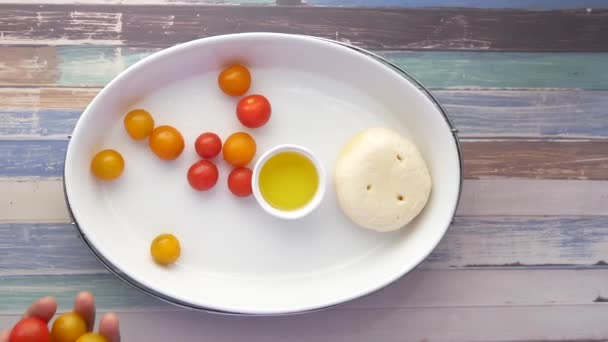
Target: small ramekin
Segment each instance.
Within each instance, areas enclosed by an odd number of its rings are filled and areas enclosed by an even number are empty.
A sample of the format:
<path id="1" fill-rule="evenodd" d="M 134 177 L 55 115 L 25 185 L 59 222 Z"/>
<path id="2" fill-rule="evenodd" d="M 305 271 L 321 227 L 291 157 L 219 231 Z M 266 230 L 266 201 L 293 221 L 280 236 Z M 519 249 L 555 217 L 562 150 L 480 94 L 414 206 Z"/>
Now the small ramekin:
<path id="1" fill-rule="evenodd" d="M 308 149 L 297 145 L 283 144 L 270 149 L 261 156 L 255 164 L 252 177 L 252 188 L 254 196 L 259 205 L 268 213 L 278 218 L 290 220 L 301 218 L 307 215 L 317 208 L 322 201 L 326 190 L 326 177 L 324 169 L 318 158 Z M 271 157 L 283 152 L 292 152 L 301 154 L 308 158 L 314 165 L 318 174 L 319 182 L 317 190 L 315 194 L 308 204 L 298 209 L 289 211 L 277 209 L 269 204 L 262 195 L 259 186 L 259 176 L 262 168 Z"/>

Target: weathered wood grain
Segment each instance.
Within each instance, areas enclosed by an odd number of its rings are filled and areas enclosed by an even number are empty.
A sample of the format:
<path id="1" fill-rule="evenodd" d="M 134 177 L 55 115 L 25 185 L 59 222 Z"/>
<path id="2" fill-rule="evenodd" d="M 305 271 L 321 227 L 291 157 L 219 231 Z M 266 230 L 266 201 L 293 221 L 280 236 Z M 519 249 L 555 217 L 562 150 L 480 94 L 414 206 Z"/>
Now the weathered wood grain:
<path id="1" fill-rule="evenodd" d="M 490 140 L 488 141 L 462 141 L 464 160 L 464 175 L 466 179 L 499 178 L 559 179 L 608 180 L 608 140 L 580 141 L 512 141 Z M 0 140 L 0 177 L 59 177 L 63 175 L 64 157 L 67 146 L 67 140 Z"/>
<path id="2" fill-rule="evenodd" d="M 399 308 L 439 308 L 468 306 L 479 307 L 537 305 L 578 305 L 593 304 L 597 297 L 608 292 L 608 286 L 605 280 L 608 275 L 608 269 L 583 270 L 431 270 L 416 269 L 390 286 L 365 298 L 337 307 L 344 310 L 358 309 Z M 111 274 L 85 275 L 1 276 L 0 293 L 4 305 L 1 311 L 5 313 L 15 313 L 27 306 L 29 302 L 46 295 L 56 296 L 63 307 L 70 307 L 74 296 L 79 290 L 88 289 L 96 294 L 99 306 L 105 310 L 145 311 L 163 309 L 171 309 L 169 305 L 144 294 L 126 284 Z M 528 288 L 543 288 L 544 292 L 534 293 Z"/>
<path id="3" fill-rule="evenodd" d="M 603 0 L 568 0 L 564 1 L 544 0 L 536 0 L 532 1 L 526 0 L 307 0 L 303 4 L 319 6 L 364 7 L 461 7 L 506 9 L 507 8 L 538 10 L 569 9 L 595 9 L 608 8 L 608 4 Z M 197 5 L 220 4 L 274 4 L 275 0 L 240 0 L 236 1 L 228 0 L 78 0 L 77 4 L 96 5 L 106 5 L 110 4 L 131 5 Z M 0 0 L 0 4 L 13 4 L 17 3 L 24 4 L 73 4 L 75 0 Z M 280 4 L 282 0 L 277 0 Z"/>
<path id="4" fill-rule="evenodd" d="M 308 4 L 319 6 L 368 7 L 462 7 L 485 8 L 493 8 L 500 9 L 511 8 L 535 10 L 574 9 L 589 9 L 608 8 L 608 3 L 603 0 L 568 0 L 564 1 L 546 0 L 443 0 L 307 0 Z"/>
<path id="5" fill-rule="evenodd" d="M 608 182 L 602 181 L 535 180 L 513 179 L 495 179 L 493 180 L 465 180 L 460 203 L 457 213 L 458 216 L 595 216 L 608 214 Z M 37 222 L 70 222 L 65 203 L 62 183 L 60 179 L 42 179 L 6 178 L 0 180 L 0 222 L 10 223 Z"/>
<path id="6" fill-rule="evenodd" d="M 462 143 L 464 162 L 465 179 L 505 177 L 516 178 L 549 179 L 574 179 L 597 180 L 608 179 L 608 141 L 601 141 L 582 141 L 578 142 L 566 141 L 482 141 L 470 142 L 466 141 Z"/>
<path id="7" fill-rule="evenodd" d="M 543 267 L 578 269 L 602 268 L 608 260 L 608 216 L 590 217 L 503 217 L 499 216 L 485 217 L 458 216 L 439 245 L 419 268 L 424 269 L 489 268 L 537 269 Z M 5 223 L 0 226 L 0 276 L 56 274 L 103 274 L 108 272 L 89 251 L 78 235 L 75 228 L 69 223 Z"/>
<path id="8" fill-rule="evenodd" d="M 334 309 L 302 315 L 275 317 L 236 317 L 216 315 L 177 309 L 149 312 L 119 312 L 123 340 L 130 341 L 164 342 L 169 340 L 198 341 L 203 337 L 211 341 L 289 342 L 315 342 L 338 341 L 366 342 L 373 341 L 393 342 L 414 341 L 446 341 L 521 342 L 540 341 L 601 342 L 608 333 L 605 324 L 605 307 L 598 305 L 514 307 L 375 309 Z M 20 319 L 20 314 L 0 316 L 0 326 L 9 326 Z"/>
<path id="9" fill-rule="evenodd" d="M 578 10 L 541 12 L 529 12 L 524 10 L 458 9 L 444 8 L 431 10 L 414 8 L 404 9 L 329 8 L 301 6 L 292 7 L 194 6 L 128 6 L 98 5 L 91 7 L 79 7 L 75 5 L 0 5 L 0 29 L 3 33 L 2 43 L 19 45 L 43 44 L 60 45 L 90 43 L 99 44 L 154 46 L 168 46 L 199 38 L 228 33 L 263 31 L 304 34 L 347 41 L 364 47 L 378 49 L 463 49 L 547 51 L 608 51 L 608 38 L 602 32 L 608 30 L 608 10 Z"/>
<path id="10" fill-rule="evenodd" d="M 434 94 L 448 111 L 457 128 L 461 138 L 549 138 L 604 139 L 608 138 L 608 91 L 553 91 L 477 90 L 456 91 L 448 90 L 435 90 Z M 50 139 L 64 139 L 72 130 L 82 111 L 98 92 L 100 88 L 0 88 L 0 134 L 2 138 L 36 139 L 42 137 Z"/>
<path id="11" fill-rule="evenodd" d="M 516 53 L 425 51 L 394 52 L 380 53 L 385 57 L 407 70 L 430 88 L 572 88 L 603 90 L 608 90 L 608 53 Z M 100 87 L 106 84 L 128 66 L 158 50 L 153 48 L 113 47 L 49 47 L 44 50 L 49 55 L 54 51 L 57 64 L 41 63 L 30 63 L 25 70 L 20 58 L 7 58 L 4 68 L 0 68 L 0 86 L 22 86 Z M 17 54 L 29 60 L 36 60 L 37 51 L 30 47 L 13 47 L 6 50 L 8 54 Z"/>

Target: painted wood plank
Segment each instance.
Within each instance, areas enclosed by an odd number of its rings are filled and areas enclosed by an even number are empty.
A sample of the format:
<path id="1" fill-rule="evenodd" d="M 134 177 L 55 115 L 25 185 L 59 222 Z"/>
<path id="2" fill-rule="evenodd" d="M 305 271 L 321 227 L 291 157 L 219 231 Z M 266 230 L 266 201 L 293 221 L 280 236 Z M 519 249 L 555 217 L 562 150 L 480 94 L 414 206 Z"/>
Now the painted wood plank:
<path id="1" fill-rule="evenodd" d="M 568 0 L 564 1 L 546 0 L 442 0 L 307 0 L 308 4 L 319 6 L 368 7 L 423 7 L 455 7 L 490 8 L 503 9 L 508 8 L 536 10 L 575 9 L 588 9 L 592 10 L 597 9 L 608 8 L 608 3 L 604 0 Z"/>
<path id="2" fill-rule="evenodd" d="M 455 341 L 514 342 L 545 341 L 598 342 L 607 340 L 608 332 L 605 323 L 605 308 L 599 304 L 579 306 L 452 308 L 373 309 L 356 310 L 334 309 L 302 315 L 275 317 L 234 317 L 172 309 L 156 312 L 119 312 L 123 340 L 157 342 L 172 341 L 220 341 L 281 342 L 285 341 L 302 342 L 348 341 L 357 342 L 381 341 L 386 342 L 421 341 Z M 0 315 L 0 326 L 10 326 L 19 320 L 19 315 Z"/>
<path id="3" fill-rule="evenodd" d="M 608 53 L 519 53 L 432 51 L 389 51 L 380 53 L 386 58 L 407 70 L 427 86 L 434 89 L 451 88 L 569 88 L 603 90 L 608 90 Z M 27 86 L 98 87 L 103 86 L 128 66 L 158 50 L 153 48 L 117 47 L 48 47 L 45 53 L 49 54 L 54 51 L 57 63 L 27 63 L 27 68 L 22 60 L 36 60 L 37 49 L 30 47 L 3 47 L 8 55 L 15 54 L 23 57 L 16 58 L 8 57 L 0 71 L 0 86 Z"/>
<path id="4" fill-rule="evenodd" d="M 144 313 L 134 312 L 119 312 L 123 340 L 156 342 L 171 341 L 224 341 L 281 342 L 285 341 L 302 342 L 348 341 L 357 342 L 381 341 L 388 342 L 419 341 L 482 341 L 486 342 L 547 341 L 596 342 L 605 341 L 608 334 L 604 322 L 605 308 L 597 305 L 573 306 L 456 308 L 369 309 L 363 310 L 334 309 L 302 315 L 275 317 L 233 317 L 181 310 L 168 310 Z M 2 315 L 0 319 L 0 326 L 10 326 L 20 319 L 19 315 Z"/>
<path id="5" fill-rule="evenodd" d="M 608 216 L 584 217 L 484 217 L 458 216 L 442 241 L 424 263 L 418 267 L 421 269 L 486 268 L 501 268 L 508 267 L 522 269 L 549 267 L 575 269 L 605 267 L 608 260 Z M 105 268 L 95 259 L 77 233 L 75 228 L 69 223 L 5 223 L 0 226 L 0 275 L 85 274 L 106 273 Z"/>
<path id="6" fill-rule="evenodd" d="M 504 141 L 462 141 L 464 164 L 464 173 L 466 179 L 503 177 L 518 178 L 603 180 L 608 179 L 608 141 L 527 141 L 508 140 Z"/>
<path id="7" fill-rule="evenodd" d="M 437 90 L 433 92 L 447 110 L 459 131 L 459 136 L 463 138 L 542 138 L 608 138 L 608 91 L 531 91 L 501 90 Z M 27 138 L 34 139 L 42 137 L 49 139 L 65 138 L 72 130 L 84 107 L 90 102 L 100 89 L 96 88 L 0 88 L 0 135 L 4 138 Z"/>
<path id="8" fill-rule="evenodd" d="M 465 180 L 461 199 L 457 214 L 459 216 L 583 216 L 604 215 L 608 214 L 608 182 L 604 181 L 535 180 L 513 179 L 497 179 L 493 180 Z M 63 187 L 60 179 L 42 179 L 6 178 L 0 180 L 0 222 L 8 223 L 39 222 L 70 222 L 64 200 Z"/>
<path id="9" fill-rule="evenodd" d="M 608 211 L 608 183 L 601 181 L 576 181 L 508 179 L 510 180 L 489 180 L 465 181 L 457 215 L 482 216 L 492 215 L 517 216 L 550 215 L 561 216 L 588 215 L 606 215 Z"/>
<path id="10" fill-rule="evenodd" d="M 65 202 L 63 191 L 63 184 L 61 179 L 22 179 L 0 179 L 0 221 L 9 222 L 35 222 L 39 221 L 50 222 L 71 222 Z"/>
<path id="11" fill-rule="evenodd" d="M 99 5 L 88 7 L 73 5 L 0 5 L 0 28 L 3 44 L 23 45 L 40 44 L 48 45 L 95 44 L 154 46 L 168 46 L 199 38 L 228 33 L 263 31 L 306 34 L 348 41 L 367 48 L 384 49 L 425 49 L 567 51 L 608 51 L 607 38 L 602 32 L 608 30 L 608 10 L 578 10 L 539 12 L 462 8 L 421 9 L 417 8 L 399 9 L 340 8 L 300 6 L 293 7 L 281 6 L 272 7 L 266 6 L 131 6 Z"/>
<path id="12" fill-rule="evenodd" d="M 0 4 L 24 4 L 47 5 L 59 4 L 72 5 L 76 4 L 79 5 L 163 5 L 167 6 L 196 5 L 270 5 L 275 4 L 275 0 L 0 0 Z M 575 8 L 573 7 L 557 7 L 557 9 L 570 8 Z M 584 0 L 591 2 L 592 0 Z"/>
<path id="13" fill-rule="evenodd" d="M 536 0 L 532 1 L 526 0 L 307 0 L 305 4 L 319 6 L 362 7 L 456 7 L 489 8 L 502 9 L 506 8 L 536 10 L 577 9 L 597 9 L 608 8 L 608 4 L 603 0 L 568 0 L 564 1 L 544 0 Z M 110 4 L 131 5 L 192 5 L 223 4 L 274 4 L 274 0 L 240 0 L 236 1 L 230 0 L 78 0 L 77 4 L 96 5 L 106 5 Z M 75 0 L 0 0 L 0 4 L 74 4 Z"/>
<path id="14" fill-rule="evenodd" d="M 510 137 L 590 138 L 605 138 L 608 134 L 608 93 L 600 91 L 499 91 L 493 90 L 477 91 L 473 90 L 465 91 L 436 90 L 433 93 L 447 110 L 459 131 L 459 136 L 467 138 Z"/>
<path id="15" fill-rule="evenodd" d="M 597 180 L 608 180 L 608 140 L 580 141 L 513 141 L 509 140 L 471 141 L 466 140 L 461 142 L 464 159 L 464 178 L 469 179 L 496 178 L 566 179 Z M 67 146 L 67 140 L 6 140 L 0 140 L 0 177 L 59 177 L 63 175 L 64 157 Z"/>
<path id="16" fill-rule="evenodd" d="M 608 275 L 608 269 L 581 270 L 421 270 L 416 269 L 401 279 L 386 288 L 367 297 L 339 306 L 344 309 L 411 308 L 426 308 L 507 306 L 576 305 L 594 304 L 597 299 L 608 292 L 608 286 L 605 280 Z M 61 306 L 69 307 L 76 293 L 81 290 L 88 290 L 96 294 L 98 305 L 105 310 L 118 310 L 141 311 L 167 309 L 170 305 L 155 299 L 131 287 L 110 273 L 89 275 L 0 276 L 0 293 L 3 306 L 1 311 L 5 313 L 16 313 L 37 298 L 47 295 L 56 296 Z"/>

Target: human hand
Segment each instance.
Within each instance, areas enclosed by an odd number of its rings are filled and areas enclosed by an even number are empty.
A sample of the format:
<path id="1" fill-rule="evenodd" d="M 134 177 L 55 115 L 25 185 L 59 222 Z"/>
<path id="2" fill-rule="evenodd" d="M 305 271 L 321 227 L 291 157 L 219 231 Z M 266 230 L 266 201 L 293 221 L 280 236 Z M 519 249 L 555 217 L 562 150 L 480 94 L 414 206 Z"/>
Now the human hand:
<path id="1" fill-rule="evenodd" d="M 88 292 L 81 292 L 76 297 L 74 303 L 73 311 L 81 316 L 85 321 L 87 325 L 88 331 L 92 331 L 94 327 L 96 311 L 94 298 L 92 294 Z M 56 312 L 57 308 L 56 300 L 52 297 L 45 297 L 36 301 L 25 313 L 23 317 L 36 317 L 48 323 L 52 319 Z M 105 336 L 108 342 L 120 342 L 119 327 L 118 317 L 110 312 L 102 317 L 99 327 L 99 333 Z M 9 342 L 10 329 L 0 333 L 0 342 Z"/>

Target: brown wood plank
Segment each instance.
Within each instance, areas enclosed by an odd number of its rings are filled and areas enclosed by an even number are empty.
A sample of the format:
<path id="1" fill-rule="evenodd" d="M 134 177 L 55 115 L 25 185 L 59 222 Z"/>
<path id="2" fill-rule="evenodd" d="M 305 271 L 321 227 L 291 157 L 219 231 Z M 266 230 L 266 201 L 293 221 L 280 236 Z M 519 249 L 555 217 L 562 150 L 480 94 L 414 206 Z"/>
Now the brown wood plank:
<path id="1" fill-rule="evenodd" d="M 53 5 L 5 5 L 0 5 L 1 44 L 27 44 L 73 45 L 82 43 L 164 47 L 198 38 L 230 33 L 260 31 L 306 34 L 341 40 L 374 49 L 416 49 L 538 51 L 608 51 L 608 10 L 571 10 L 536 12 L 521 10 L 476 9 L 472 8 L 408 9 L 341 8 L 298 6 L 179 6 Z"/>
<path id="2" fill-rule="evenodd" d="M 559 179 L 608 180 L 608 141 L 527 141 L 516 140 L 512 141 L 467 141 L 462 144 L 464 160 L 465 179 L 498 178 Z"/>

